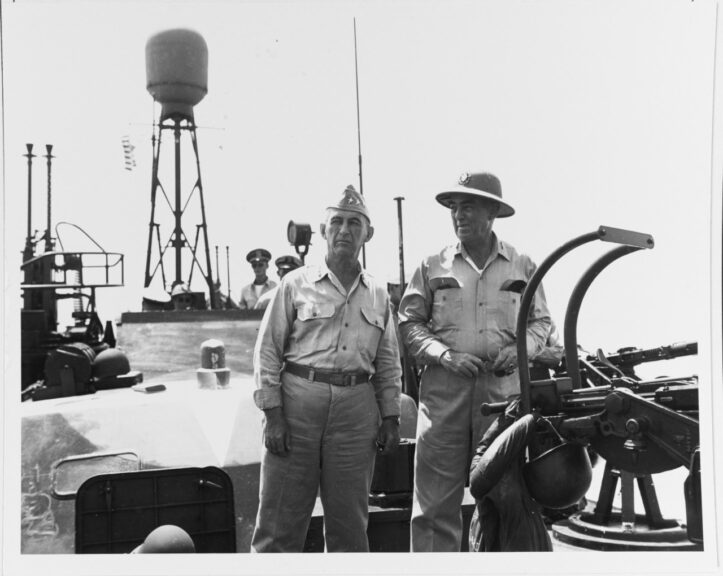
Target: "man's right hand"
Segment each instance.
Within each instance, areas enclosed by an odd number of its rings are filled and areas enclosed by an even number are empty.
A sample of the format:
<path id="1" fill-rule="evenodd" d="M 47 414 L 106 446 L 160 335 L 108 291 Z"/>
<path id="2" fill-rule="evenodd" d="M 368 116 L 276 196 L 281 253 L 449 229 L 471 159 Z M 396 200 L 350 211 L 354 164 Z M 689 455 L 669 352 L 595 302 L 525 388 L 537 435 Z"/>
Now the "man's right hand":
<path id="1" fill-rule="evenodd" d="M 279 406 L 265 410 L 265 426 L 264 430 L 265 446 L 271 453 L 282 456 L 287 454 L 290 449 L 290 437 L 288 425 L 282 411 L 282 408 Z"/>
<path id="2" fill-rule="evenodd" d="M 446 350 L 440 358 L 440 363 L 444 369 L 461 376 L 470 377 L 475 377 L 481 372 L 486 372 L 486 363 L 475 355 L 463 352 L 455 352 L 451 350 Z"/>

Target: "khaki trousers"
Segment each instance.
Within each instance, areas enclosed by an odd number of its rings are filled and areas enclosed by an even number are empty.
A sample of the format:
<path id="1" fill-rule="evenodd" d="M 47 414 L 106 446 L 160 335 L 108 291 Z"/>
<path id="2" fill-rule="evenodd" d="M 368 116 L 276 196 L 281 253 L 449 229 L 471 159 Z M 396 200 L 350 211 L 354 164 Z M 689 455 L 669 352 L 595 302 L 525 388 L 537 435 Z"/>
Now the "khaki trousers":
<path id="1" fill-rule="evenodd" d="M 427 367 L 421 378 L 415 457 L 414 492 L 411 525 L 411 547 L 414 552 L 458 552 L 461 548 L 463 530 L 461 506 L 473 451 L 485 430 L 497 416 L 482 417 L 479 409 L 482 402 L 500 402 L 506 400 L 509 395 L 519 393 L 519 382 L 516 375 L 499 378 L 489 374 L 482 374 L 473 379 L 454 375 L 437 365 Z"/>
<path id="2" fill-rule="evenodd" d="M 368 520 L 368 499 L 375 457 L 375 444 L 380 418 L 372 385 L 367 383 L 349 387 L 340 387 L 306 380 L 284 372 L 282 376 L 283 411 L 290 429 L 291 441 L 290 451 L 284 456 L 273 455 L 264 448 L 261 466 L 260 501 L 251 548 L 251 552 L 302 552 L 316 498 L 319 491 L 324 511 L 324 529 L 326 548 L 329 552 L 351 551 L 358 552 L 369 551 L 366 531 Z"/>

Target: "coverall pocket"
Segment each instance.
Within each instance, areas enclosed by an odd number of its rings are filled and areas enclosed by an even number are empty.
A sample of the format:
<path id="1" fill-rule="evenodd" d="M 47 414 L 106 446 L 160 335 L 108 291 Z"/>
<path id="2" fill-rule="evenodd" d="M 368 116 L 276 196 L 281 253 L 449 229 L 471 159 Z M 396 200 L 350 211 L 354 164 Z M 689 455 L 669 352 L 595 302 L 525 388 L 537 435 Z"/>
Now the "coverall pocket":
<path id="1" fill-rule="evenodd" d="M 519 310 L 520 299 L 520 295 L 504 291 L 500 291 L 497 302 L 497 306 L 495 310 L 495 317 L 499 331 L 510 332 L 513 336 L 516 332 L 517 318 Z"/>
<path id="2" fill-rule="evenodd" d="M 461 288 L 447 288 L 445 289 L 439 289 L 434 292 L 434 297 L 432 311 L 432 320 L 435 325 L 441 328 L 459 327 L 462 319 L 463 309 L 463 296 Z"/>

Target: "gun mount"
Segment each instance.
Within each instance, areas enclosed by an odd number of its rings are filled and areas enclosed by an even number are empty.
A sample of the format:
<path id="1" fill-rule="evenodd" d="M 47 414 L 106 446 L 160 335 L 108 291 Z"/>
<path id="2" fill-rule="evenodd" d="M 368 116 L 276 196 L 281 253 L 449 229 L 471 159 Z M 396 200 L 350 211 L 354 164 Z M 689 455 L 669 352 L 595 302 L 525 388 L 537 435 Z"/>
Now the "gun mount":
<path id="1" fill-rule="evenodd" d="M 78 226 L 72 225 L 88 237 L 98 247 L 97 251 L 79 252 L 56 250 L 57 228 L 55 238 L 51 237 L 50 206 L 50 163 L 52 146 L 48 145 L 48 227 L 42 237 L 45 241 L 45 251 L 36 255 L 36 237 L 31 232 L 30 198 L 31 194 L 32 145 L 28 143 L 28 230 L 21 268 L 23 275 L 22 289 L 23 307 L 21 313 L 21 395 L 23 400 L 37 400 L 90 393 L 98 389 L 130 386 L 142 380 L 140 372 L 130 371 L 127 359 L 120 350 L 115 350 L 116 341 L 111 321 L 107 321 L 104 327 L 96 311 L 96 289 L 124 286 L 124 257 L 121 253 L 106 252 Z M 70 300 L 73 306 L 72 317 L 73 325 L 59 331 L 58 302 L 62 300 Z"/>
<path id="2" fill-rule="evenodd" d="M 607 356 L 599 349 L 594 355 L 581 352 L 577 342 L 577 320 L 582 301 L 590 285 L 603 269 L 621 257 L 654 245 L 652 237 L 637 232 L 601 227 L 597 231 L 577 237 L 560 247 L 544 260 L 524 289 L 517 322 L 517 347 L 520 372 L 520 402 L 522 414 L 538 413 L 548 426 L 541 426 L 529 451 L 530 461 L 548 448 L 558 435 L 568 442 L 587 445 L 605 460 L 605 469 L 594 513 L 576 513 L 553 526 L 553 533 L 560 539 L 586 547 L 609 550 L 648 549 L 700 549 L 703 545 L 700 479 L 698 376 L 641 380 L 635 372 L 635 367 L 643 363 L 697 354 L 697 342 L 687 342 L 649 349 L 623 348 Z M 571 293 L 566 312 L 564 327 L 564 356 L 551 374 L 532 381 L 525 334 L 527 318 L 535 292 L 543 277 L 556 261 L 575 248 L 596 239 L 620 244 L 602 256 L 584 273 Z M 687 521 L 685 526 L 662 517 L 651 475 L 680 468 L 688 468 L 688 477 L 681 491 L 686 503 Z M 633 492 L 636 479 L 646 516 L 635 515 Z M 619 479 L 622 487 L 622 511 L 612 512 L 613 498 Z M 503 410 L 508 403 L 484 404 L 480 409 L 486 414 Z"/>

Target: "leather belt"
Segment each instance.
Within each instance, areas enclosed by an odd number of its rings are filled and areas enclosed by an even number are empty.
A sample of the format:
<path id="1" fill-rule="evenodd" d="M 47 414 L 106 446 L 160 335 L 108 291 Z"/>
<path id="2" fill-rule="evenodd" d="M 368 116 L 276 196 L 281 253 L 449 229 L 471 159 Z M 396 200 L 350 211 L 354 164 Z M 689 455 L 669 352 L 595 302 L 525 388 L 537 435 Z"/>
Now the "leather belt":
<path id="1" fill-rule="evenodd" d="M 333 372 L 314 369 L 314 368 L 287 361 L 284 366 L 284 371 L 311 381 L 315 381 L 330 384 L 336 386 L 342 386 L 347 387 L 365 383 L 369 381 L 371 375 L 364 372 Z"/>

